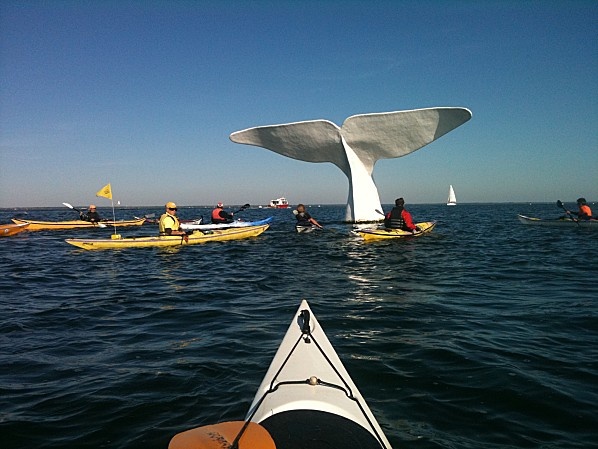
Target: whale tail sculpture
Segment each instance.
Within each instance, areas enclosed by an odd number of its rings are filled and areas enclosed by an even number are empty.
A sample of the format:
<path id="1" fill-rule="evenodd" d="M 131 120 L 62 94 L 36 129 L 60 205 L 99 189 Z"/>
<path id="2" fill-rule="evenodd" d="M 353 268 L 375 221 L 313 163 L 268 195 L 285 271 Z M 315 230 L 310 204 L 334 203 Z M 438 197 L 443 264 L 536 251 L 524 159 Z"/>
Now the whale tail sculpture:
<path id="1" fill-rule="evenodd" d="M 341 127 L 327 120 L 317 120 L 256 127 L 235 132 L 230 135 L 232 142 L 262 147 L 291 158 L 308 162 L 330 162 L 340 168 L 349 180 L 349 190 L 345 220 L 352 222 L 379 221 L 380 215 L 376 210 L 382 210 L 377 189 L 372 177 L 374 165 L 380 159 L 397 158 L 416 151 L 466 122 L 473 116 L 466 108 L 442 108 L 435 108 L 355 115 L 347 118 Z"/>

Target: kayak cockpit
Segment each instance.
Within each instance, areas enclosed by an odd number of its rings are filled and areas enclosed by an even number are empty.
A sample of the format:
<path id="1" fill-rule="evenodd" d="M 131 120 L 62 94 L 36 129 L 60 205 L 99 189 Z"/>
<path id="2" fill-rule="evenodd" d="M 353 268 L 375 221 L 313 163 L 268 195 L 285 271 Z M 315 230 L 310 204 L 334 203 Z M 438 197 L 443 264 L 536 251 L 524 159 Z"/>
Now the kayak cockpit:
<path id="1" fill-rule="evenodd" d="M 315 410 L 302 410 L 292 410 L 274 414 L 260 423 L 269 433 L 278 449 L 301 447 L 308 447 L 312 449 L 349 448 L 354 449 L 379 449 L 383 447 L 379 441 L 368 430 L 351 420 L 336 414 Z M 305 441 L 298 445 L 297 441 Z"/>

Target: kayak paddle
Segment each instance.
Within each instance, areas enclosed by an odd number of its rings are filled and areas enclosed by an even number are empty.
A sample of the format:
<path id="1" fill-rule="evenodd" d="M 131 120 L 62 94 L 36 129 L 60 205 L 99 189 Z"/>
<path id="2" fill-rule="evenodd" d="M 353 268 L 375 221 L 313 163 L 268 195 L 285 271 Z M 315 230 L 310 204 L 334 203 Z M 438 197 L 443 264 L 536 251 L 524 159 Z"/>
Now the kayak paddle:
<path id="1" fill-rule="evenodd" d="M 573 217 L 569 211 L 568 211 L 560 200 L 557 200 L 557 207 L 559 207 L 563 209 L 571 219 L 579 225 L 579 220 L 574 218 Z"/>
<path id="2" fill-rule="evenodd" d="M 62 204 L 67 207 L 78 212 L 80 213 L 78 214 L 82 214 L 82 211 L 74 207 L 71 204 L 64 202 Z M 96 224 L 101 228 L 105 228 L 106 226 L 105 224 L 98 222 L 93 223 Z"/>
<path id="3" fill-rule="evenodd" d="M 250 204 L 247 203 L 243 205 L 240 209 L 233 213 L 233 214 L 236 213 L 241 212 L 250 207 Z"/>
<path id="4" fill-rule="evenodd" d="M 80 213 L 82 213 L 82 211 L 74 207 L 71 204 L 64 202 L 62 204 L 67 207 Z"/>

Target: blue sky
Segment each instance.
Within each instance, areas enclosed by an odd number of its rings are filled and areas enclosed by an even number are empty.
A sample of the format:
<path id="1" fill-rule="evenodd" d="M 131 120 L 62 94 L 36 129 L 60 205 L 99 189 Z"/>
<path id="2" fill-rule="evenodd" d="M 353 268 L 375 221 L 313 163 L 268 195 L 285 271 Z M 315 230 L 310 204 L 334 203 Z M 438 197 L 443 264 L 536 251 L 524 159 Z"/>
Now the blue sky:
<path id="1" fill-rule="evenodd" d="M 229 140 L 230 133 L 250 127 L 324 118 L 340 125 L 350 115 L 444 106 L 467 107 L 473 112 L 473 119 L 429 145 L 405 157 L 377 162 L 373 174 L 383 204 L 403 195 L 409 203 L 440 203 L 446 201 L 449 184 L 453 184 L 460 202 L 572 201 L 579 196 L 598 201 L 598 2 L 592 1 L 225 1 L 6 1 L 0 3 L 0 207 L 61 206 L 62 202 L 108 206 L 111 201 L 95 197 L 95 192 L 110 181 L 115 201 L 134 206 L 161 205 L 170 200 L 182 205 L 265 203 L 284 194 L 291 203 L 343 204 L 347 201 L 348 183 L 344 174 L 332 164 L 313 164 L 287 158 L 262 148 L 236 144 Z"/>

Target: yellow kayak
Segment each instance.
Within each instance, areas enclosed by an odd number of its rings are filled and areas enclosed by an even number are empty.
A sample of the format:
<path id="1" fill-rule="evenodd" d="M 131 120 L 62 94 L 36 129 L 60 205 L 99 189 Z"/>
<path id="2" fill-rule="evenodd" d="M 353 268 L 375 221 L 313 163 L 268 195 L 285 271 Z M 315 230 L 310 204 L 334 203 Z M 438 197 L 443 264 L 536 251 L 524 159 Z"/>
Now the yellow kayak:
<path id="1" fill-rule="evenodd" d="M 46 230 L 53 230 L 76 229 L 83 228 L 108 227 L 139 226 L 143 224 L 146 218 L 141 218 L 132 220 L 112 221 L 103 221 L 99 224 L 81 220 L 61 221 L 56 222 L 48 221 L 38 221 L 13 218 L 12 221 L 17 224 L 29 223 L 27 230 L 31 231 Z"/>
<path id="2" fill-rule="evenodd" d="M 269 228 L 268 224 L 259 226 L 241 227 L 207 231 L 205 233 L 201 231 L 195 231 L 189 235 L 187 241 L 181 236 L 160 236 L 123 238 L 119 235 L 113 235 L 111 239 L 66 239 L 66 243 L 88 250 L 148 247 L 164 247 L 199 244 L 214 241 L 222 241 L 243 239 L 257 236 L 261 234 Z"/>
<path id="3" fill-rule="evenodd" d="M 414 233 L 397 229 L 376 228 L 372 229 L 365 229 L 353 231 L 362 237 L 367 241 L 394 239 L 398 239 L 410 237 L 417 237 L 423 235 L 432 231 L 436 224 L 436 221 L 431 221 L 427 222 L 423 222 L 414 224 L 421 230 L 418 232 Z"/>

